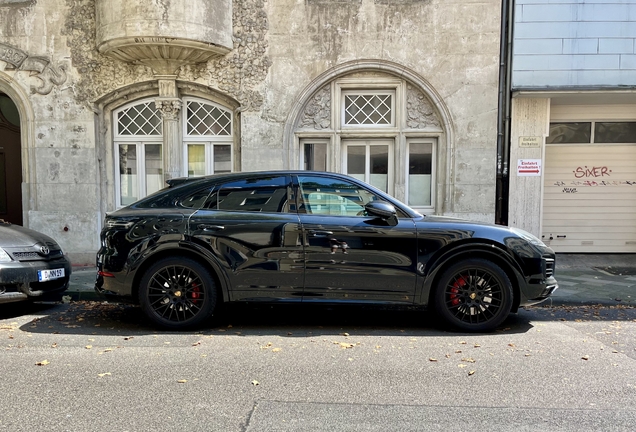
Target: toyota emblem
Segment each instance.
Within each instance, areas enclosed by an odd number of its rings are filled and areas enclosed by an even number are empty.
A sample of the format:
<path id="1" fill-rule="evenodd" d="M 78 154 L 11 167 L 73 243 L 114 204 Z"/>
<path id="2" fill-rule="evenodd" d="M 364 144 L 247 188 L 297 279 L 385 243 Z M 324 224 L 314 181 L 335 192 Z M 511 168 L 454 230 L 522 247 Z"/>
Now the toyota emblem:
<path id="1" fill-rule="evenodd" d="M 43 246 L 40 248 L 40 252 L 44 255 L 48 255 L 50 252 L 49 248 L 47 246 Z"/>

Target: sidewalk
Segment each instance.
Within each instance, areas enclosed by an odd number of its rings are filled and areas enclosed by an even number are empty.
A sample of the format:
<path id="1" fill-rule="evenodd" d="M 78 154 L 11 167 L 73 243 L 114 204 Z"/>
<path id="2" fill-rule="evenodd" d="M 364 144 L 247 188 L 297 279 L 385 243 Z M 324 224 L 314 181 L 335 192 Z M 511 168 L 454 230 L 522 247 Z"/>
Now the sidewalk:
<path id="1" fill-rule="evenodd" d="M 594 305 L 598 304 L 607 305 L 636 305 L 636 254 L 557 254 L 557 263 L 555 276 L 559 284 L 559 289 L 543 304 L 550 305 Z M 94 292 L 94 284 L 96 276 L 96 271 L 94 267 L 78 267 L 73 269 L 69 288 L 66 294 L 75 301 L 82 300 L 104 300 Z"/>

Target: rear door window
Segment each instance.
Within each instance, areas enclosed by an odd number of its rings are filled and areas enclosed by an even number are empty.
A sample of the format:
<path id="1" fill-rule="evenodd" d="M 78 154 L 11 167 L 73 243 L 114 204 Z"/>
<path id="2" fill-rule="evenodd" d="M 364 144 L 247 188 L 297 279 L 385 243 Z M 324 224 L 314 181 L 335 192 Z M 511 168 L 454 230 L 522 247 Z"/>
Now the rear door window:
<path id="1" fill-rule="evenodd" d="M 221 185 L 217 194 L 213 194 L 217 198 L 216 209 L 224 211 L 263 212 L 272 213 L 289 212 L 289 190 L 290 180 L 288 176 L 269 176 L 265 177 L 251 178 L 232 182 Z M 211 208 L 212 203 L 208 202 L 205 208 Z"/>

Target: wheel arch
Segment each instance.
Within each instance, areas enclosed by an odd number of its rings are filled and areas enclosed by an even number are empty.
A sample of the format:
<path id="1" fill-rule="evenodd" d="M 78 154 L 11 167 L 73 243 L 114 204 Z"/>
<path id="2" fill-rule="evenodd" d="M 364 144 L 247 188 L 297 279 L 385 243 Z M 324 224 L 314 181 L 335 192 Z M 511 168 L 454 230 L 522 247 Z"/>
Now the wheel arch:
<path id="1" fill-rule="evenodd" d="M 455 247 L 430 259 L 426 270 L 424 286 L 422 293 L 422 303 L 431 304 L 440 279 L 445 270 L 456 263 L 469 258 L 473 258 L 484 259 L 492 262 L 501 268 L 506 274 L 512 283 L 513 293 L 513 302 L 511 312 L 516 312 L 519 307 L 521 299 L 521 286 L 523 278 L 520 267 L 513 257 L 501 247 L 493 243 L 468 243 L 459 247 Z"/>
<path id="2" fill-rule="evenodd" d="M 147 269 L 160 259 L 167 258 L 182 257 L 191 259 L 204 266 L 208 270 L 216 285 L 218 294 L 220 294 L 220 298 L 224 303 L 229 300 L 228 281 L 220 265 L 215 258 L 210 256 L 203 251 L 190 247 L 185 247 L 181 244 L 168 245 L 144 255 L 136 264 L 134 268 L 134 274 L 132 275 L 131 294 L 132 298 L 137 302 L 139 301 L 139 284 Z"/>

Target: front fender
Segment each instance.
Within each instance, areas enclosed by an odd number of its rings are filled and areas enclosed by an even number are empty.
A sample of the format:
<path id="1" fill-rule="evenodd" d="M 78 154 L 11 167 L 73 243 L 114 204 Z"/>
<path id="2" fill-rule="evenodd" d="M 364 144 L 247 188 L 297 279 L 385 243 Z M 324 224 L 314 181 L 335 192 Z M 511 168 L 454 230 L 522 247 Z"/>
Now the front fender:
<path id="1" fill-rule="evenodd" d="M 480 257 L 494 262 L 501 267 L 508 275 L 512 283 L 515 296 L 515 301 L 513 307 L 516 311 L 519 303 L 520 286 L 525 283 L 522 269 L 520 265 L 506 249 L 493 243 L 481 242 L 470 242 L 460 245 L 455 245 L 451 248 L 438 251 L 426 264 L 421 276 L 421 287 L 420 291 L 419 304 L 426 305 L 429 303 L 430 295 L 435 288 L 441 272 L 450 265 L 458 261 L 471 257 Z"/>

